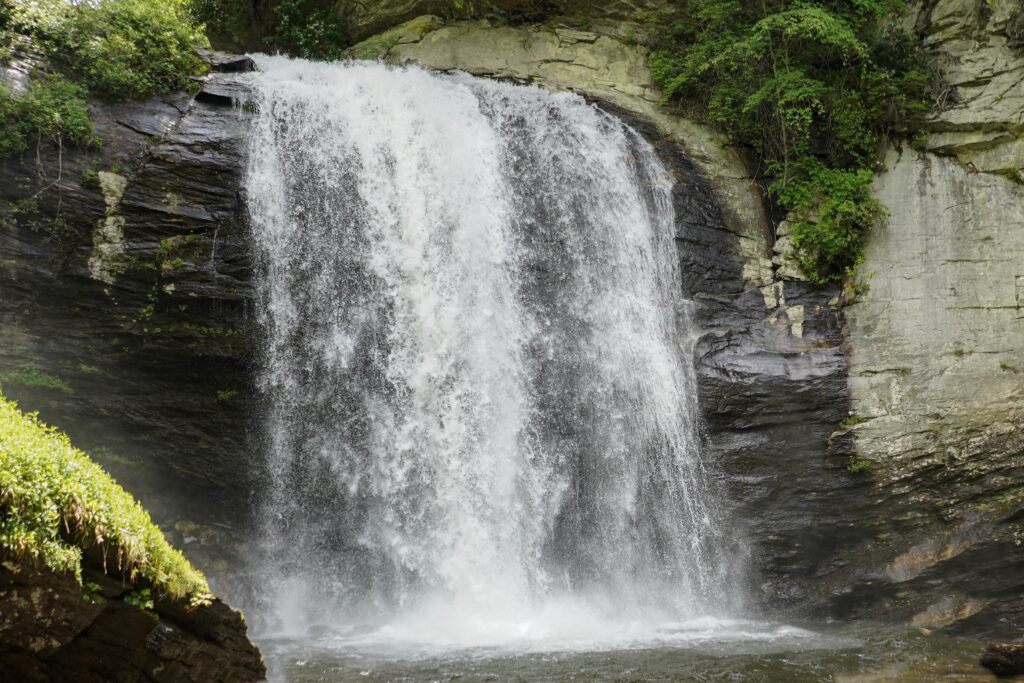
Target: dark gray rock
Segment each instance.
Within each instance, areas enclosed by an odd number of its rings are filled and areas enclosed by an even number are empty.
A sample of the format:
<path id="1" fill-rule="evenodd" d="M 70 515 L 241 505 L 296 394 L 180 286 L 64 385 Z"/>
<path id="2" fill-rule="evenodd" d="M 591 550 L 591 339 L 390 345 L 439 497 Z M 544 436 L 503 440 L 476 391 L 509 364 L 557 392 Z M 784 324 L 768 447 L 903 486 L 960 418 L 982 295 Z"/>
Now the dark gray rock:
<path id="1" fill-rule="evenodd" d="M 182 92 L 142 102 L 93 105 L 94 131 L 102 143 L 96 148 L 62 150 L 45 144 L 22 159 L 0 161 L 0 385 L 6 395 L 61 427 L 149 508 L 158 523 L 195 519 L 242 533 L 251 494 L 248 406 L 253 397 L 245 342 L 249 283 L 247 234 L 239 198 L 245 112 L 234 108 L 211 105 Z M 61 378 L 67 392 L 23 382 L 25 367 Z M 209 78 L 211 89 L 233 77 L 215 74 Z M 107 187 L 120 191 L 112 209 Z"/>
<path id="2" fill-rule="evenodd" d="M 212 71 L 222 73 L 229 73 L 250 72 L 255 70 L 255 64 L 251 58 L 245 55 L 241 55 L 214 50 L 200 49 L 196 52 L 204 62 L 209 65 Z"/>

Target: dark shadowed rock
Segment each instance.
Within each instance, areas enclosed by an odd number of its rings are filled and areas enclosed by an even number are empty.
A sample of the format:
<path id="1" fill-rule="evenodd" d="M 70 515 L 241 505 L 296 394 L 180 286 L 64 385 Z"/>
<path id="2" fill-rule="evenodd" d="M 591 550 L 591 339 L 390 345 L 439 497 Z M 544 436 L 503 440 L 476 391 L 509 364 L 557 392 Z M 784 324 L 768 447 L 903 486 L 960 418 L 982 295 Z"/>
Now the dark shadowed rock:
<path id="1" fill-rule="evenodd" d="M 1000 677 L 1007 677 L 1024 675 L 1024 643 L 988 643 L 986 647 L 986 652 L 981 658 L 981 664 Z"/>
<path id="2" fill-rule="evenodd" d="M 209 65 L 212 71 L 222 73 L 230 73 L 249 72 L 255 70 L 255 64 L 251 58 L 245 55 L 234 54 L 220 51 L 203 49 L 198 49 L 196 52 L 205 63 Z"/>
<path id="3" fill-rule="evenodd" d="M 102 143 L 96 148 L 62 150 L 44 145 L 23 158 L 0 161 L 0 375 L 5 395 L 59 425 L 141 500 L 161 525 L 188 519 L 216 525 L 232 536 L 245 528 L 252 473 L 246 406 L 253 402 L 245 348 L 246 310 L 250 283 L 247 236 L 240 197 L 245 112 L 207 104 L 183 92 L 140 102 L 91 105 L 95 133 Z M 11 373 L 26 367 L 61 378 L 68 391 L 21 383 Z M 208 80 L 212 89 L 233 77 L 214 73 Z"/>
<path id="4" fill-rule="evenodd" d="M 162 600 L 145 610 L 127 603 L 123 598 L 136 587 L 119 582 L 96 570 L 84 572 L 83 579 L 95 588 L 87 595 L 72 575 L 37 569 L 30 565 L 6 562 L 0 568 L 0 679 L 27 683 L 53 681 L 92 683 L 102 681 L 152 681 L 208 683 L 243 683 L 262 680 L 266 672 L 260 654 L 248 640 L 241 614 L 218 600 L 193 607 L 186 601 Z"/>

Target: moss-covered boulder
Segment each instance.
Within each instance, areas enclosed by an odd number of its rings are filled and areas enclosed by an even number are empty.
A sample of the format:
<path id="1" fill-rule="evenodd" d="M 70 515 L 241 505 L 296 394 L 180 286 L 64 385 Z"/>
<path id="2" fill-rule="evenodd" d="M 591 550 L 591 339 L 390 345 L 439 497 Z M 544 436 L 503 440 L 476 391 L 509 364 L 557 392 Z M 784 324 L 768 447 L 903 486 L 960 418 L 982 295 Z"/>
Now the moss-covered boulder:
<path id="1" fill-rule="evenodd" d="M 59 681 L 147 680 L 162 681 L 255 681 L 266 673 L 258 650 L 248 641 L 242 615 L 212 596 L 203 574 L 193 567 L 179 551 L 171 547 L 138 502 L 62 434 L 19 409 L 0 394 L 0 680 Z"/>

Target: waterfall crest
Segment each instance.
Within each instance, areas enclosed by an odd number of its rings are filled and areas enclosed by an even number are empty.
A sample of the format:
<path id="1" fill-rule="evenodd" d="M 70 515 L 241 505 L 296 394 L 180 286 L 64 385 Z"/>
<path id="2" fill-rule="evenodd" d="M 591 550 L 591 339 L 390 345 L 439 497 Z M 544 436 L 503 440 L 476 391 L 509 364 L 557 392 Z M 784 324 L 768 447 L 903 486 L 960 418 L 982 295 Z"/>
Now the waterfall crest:
<path id="1" fill-rule="evenodd" d="M 364 63 L 324 64 L 262 56 L 252 80 L 257 109 L 245 182 L 256 250 L 268 459 L 261 572 L 278 627 L 287 630 L 322 622 L 379 622 L 442 605 L 482 618 L 506 619 L 566 599 L 601 614 L 658 613 L 667 619 L 706 613 L 724 600 L 723 572 L 715 551 L 718 521 L 700 459 L 689 303 L 681 298 L 670 175 L 638 133 L 576 96 L 486 80 Z"/>

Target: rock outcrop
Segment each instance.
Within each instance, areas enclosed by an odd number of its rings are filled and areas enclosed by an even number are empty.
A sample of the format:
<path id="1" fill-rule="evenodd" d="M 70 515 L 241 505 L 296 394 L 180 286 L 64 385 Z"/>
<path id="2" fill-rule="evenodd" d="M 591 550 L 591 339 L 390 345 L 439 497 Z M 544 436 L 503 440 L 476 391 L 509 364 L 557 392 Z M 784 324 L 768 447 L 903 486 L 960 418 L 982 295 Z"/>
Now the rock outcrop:
<path id="1" fill-rule="evenodd" d="M 44 144 L 22 159 L 0 162 L 0 383 L 8 396 L 63 428 L 145 503 L 159 521 L 190 519 L 236 526 L 248 492 L 247 404 L 251 395 L 245 352 L 245 312 L 250 274 L 239 184 L 243 158 L 241 112 L 231 104 L 232 73 L 213 73 L 197 95 L 177 93 L 141 102 L 90 105 L 98 147 L 59 150 Z M 236 62 L 222 59 L 225 68 L 237 70 Z"/>
<path id="2" fill-rule="evenodd" d="M 0 566 L 0 679 L 27 683 L 57 681 L 72 683 L 97 683 L 101 681 L 152 681 L 208 683 L 244 683 L 263 680 L 266 671 L 259 653 L 248 640 L 241 615 L 218 600 L 194 607 L 186 601 L 158 601 L 146 610 L 123 600 L 132 587 L 111 579 L 100 571 L 84 571 L 83 580 L 90 589 L 86 594 L 73 575 L 56 573 L 26 564 L 7 562 Z"/>
<path id="3" fill-rule="evenodd" d="M 938 68 L 942 91 L 937 95 L 937 110 L 928 123 L 927 150 L 954 156 L 969 169 L 985 172 L 1003 173 L 1021 180 L 1021 169 L 1024 165 L 1024 8 L 1018 0 L 929 0 L 920 4 L 907 16 Z"/>
<path id="4" fill-rule="evenodd" d="M 503 15 L 546 22 L 517 25 L 483 19 L 452 21 L 449 3 L 408 0 L 351 6 L 357 55 L 573 90 L 626 120 L 649 138 L 677 176 L 678 241 L 687 294 L 698 307 L 700 388 L 710 457 L 719 465 L 722 491 L 748 549 L 753 606 L 801 615 L 898 619 L 925 628 L 947 627 L 987 633 L 1024 628 L 1021 576 L 1024 357 L 1021 306 L 1024 291 L 1021 166 L 1022 15 L 1015 0 L 935 0 L 915 7 L 909 19 L 937 60 L 946 88 L 920 149 L 889 153 L 876 191 L 891 217 L 870 239 L 864 269 L 870 289 L 859 294 L 812 287 L 791 267 L 784 233 L 777 243 L 742 155 L 710 130 L 663 107 L 628 16 L 647 2 L 565 3 L 496 2 L 486 5 Z M 39 215 L 53 215 L 58 206 L 74 224 L 65 232 L 34 231 L 25 212 L 0 235 L 0 335 L 0 369 L 31 365 L 60 374 L 78 394 L 24 389 L 74 433 L 74 417 L 97 411 L 107 432 L 137 429 L 125 449 L 143 439 L 159 464 L 161 481 L 200 482 L 228 509 L 241 507 L 228 489 L 246 493 L 246 458 L 244 448 L 244 327 L 249 271 L 239 192 L 245 114 L 231 105 L 242 97 L 230 73 L 213 77 L 197 96 L 176 95 L 140 104 L 95 108 L 98 132 L 112 142 L 95 157 L 70 156 L 56 186 L 64 193 L 40 195 Z M 53 180 L 53 155 L 42 158 L 48 178 L 38 180 L 35 165 L 3 166 L 5 200 L 22 200 Z M 106 464 L 160 514 L 160 493 L 112 456 Z M 75 436 L 103 461 L 85 426 Z M 557 14 L 596 17 L 590 26 L 558 19 Z M 190 511 L 204 521 L 220 519 L 217 510 Z M 95 184 L 83 183 L 90 163 L 96 168 Z M 167 485 L 167 510 L 180 497 Z"/>
<path id="5" fill-rule="evenodd" d="M 916 24 L 946 83 L 939 107 L 927 124 L 924 149 L 891 150 L 876 183 L 876 196 L 889 208 L 889 220 L 869 238 L 863 269 L 870 287 L 846 311 L 852 428 L 843 431 L 875 482 L 860 526 L 874 529 L 860 551 L 875 561 L 846 578 L 851 585 L 847 606 L 858 615 L 881 609 L 919 625 L 1019 633 L 1024 627 L 1024 548 L 1024 428 L 1024 187 L 1020 182 L 1024 158 L 1024 54 L 1019 39 L 1024 8 L 1012 1 L 938 0 L 919 8 Z"/>

